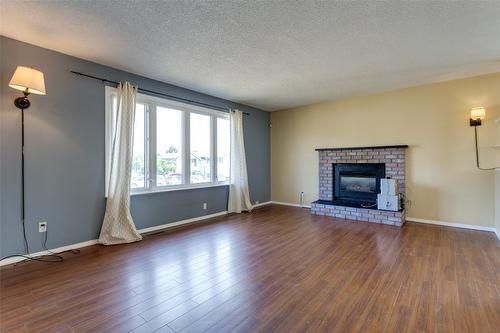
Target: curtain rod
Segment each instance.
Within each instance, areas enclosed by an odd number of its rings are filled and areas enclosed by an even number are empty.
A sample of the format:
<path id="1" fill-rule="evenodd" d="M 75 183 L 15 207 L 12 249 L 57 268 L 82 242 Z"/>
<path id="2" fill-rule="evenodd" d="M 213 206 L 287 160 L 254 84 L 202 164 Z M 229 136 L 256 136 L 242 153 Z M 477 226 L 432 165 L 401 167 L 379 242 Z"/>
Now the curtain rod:
<path id="1" fill-rule="evenodd" d="M 206 103 L 200 102 L 195 101 L 184 98 L 171 95 L 142 88 L 138 87 L 138 91 L 155 95 L 161 96 L 171 100 L 187 103 L 193 105 L 205 107 L 222 111 L 231 111 L 231 109 L 223 107 L 212 105 Z M 109 83 L 118 86 L 119 82 L 87 74 L 71 70 L 70 72 L 76 75 L 86 77 L 100 81 L 103 83 Z M 245 115 L 250 115 L 250 113 L 246 112 L 241 112 Z"/>

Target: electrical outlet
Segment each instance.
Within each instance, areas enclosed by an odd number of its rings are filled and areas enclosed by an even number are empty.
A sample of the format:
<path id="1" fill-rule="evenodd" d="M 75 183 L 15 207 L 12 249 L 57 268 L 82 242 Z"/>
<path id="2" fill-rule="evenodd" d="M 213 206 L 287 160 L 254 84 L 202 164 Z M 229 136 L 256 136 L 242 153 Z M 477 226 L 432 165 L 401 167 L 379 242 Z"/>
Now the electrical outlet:
<path id="1" fill-rule="evenodd" d="M 203 203 L 203 209 L 206 210 L 207 208 L 207 203 Z"/>
<path id="2" fill-rule="evenodd" d="M 40 221 L 38 225 L 39 227 L 39 233 L 42 233 L 47 232 L 47 222 L 45 221 L 41 222 Z"/>
<path id="3" fill-rule="evenodd" d="M 255 202 L 256 205 L 260 203 L 258 200 L 256 201 Z"/>

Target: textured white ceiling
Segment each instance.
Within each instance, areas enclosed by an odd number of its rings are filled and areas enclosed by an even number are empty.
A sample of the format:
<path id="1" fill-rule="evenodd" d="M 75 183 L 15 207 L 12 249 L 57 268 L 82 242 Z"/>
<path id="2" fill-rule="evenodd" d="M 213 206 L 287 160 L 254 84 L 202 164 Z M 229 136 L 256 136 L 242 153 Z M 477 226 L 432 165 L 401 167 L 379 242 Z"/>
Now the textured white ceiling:
<path id="1" fill-rule="evenodd" d="M 385 1 L 327 2 L 309 1 L 250 1 L 244 2 L 222 1 L 67 1 L 17 1 L 1 0 L 0 31 L 2 35 L 184 87 L 268 110 L 274 110 L 439 81 L 500 71 L 500 1 L 481 2 L 463 1 Z"/>

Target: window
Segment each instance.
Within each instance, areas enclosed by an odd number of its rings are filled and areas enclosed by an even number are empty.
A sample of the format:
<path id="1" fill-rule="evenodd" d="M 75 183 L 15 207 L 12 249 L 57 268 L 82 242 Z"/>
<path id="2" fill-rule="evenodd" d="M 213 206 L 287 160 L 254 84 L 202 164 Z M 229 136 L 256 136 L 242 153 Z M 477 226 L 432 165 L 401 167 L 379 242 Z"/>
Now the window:
<path id="1" fill-rule="evenodd" d="M 131 178 L 131 188 L 146 188 L 146 170 L 145 137 L 145 117 L 146 113 L 144 104 L 136 104 L 136 111 L 134 123 L 133 153 L 132 167 Z"/>
<path id="2" fill-rule="evenodd" d="M 221 185 L 228 183 L 229 177 L 230 150 L 229 127 L 229 114 L 200 107 L 141 94 L 137 94 L 137 101 L 134 127 L 133 150 L 133 159 L 131 181 L 131 193 L 151 192 Z M 113 127 L 116 115 L 117 101 L 116 88 L 106 87 L 106 184 L 108 184 L 112 142 L 114 133 Z"/>
<path id="3" fill-rule="evenodd" d="M 210 122 L 211 117 L 207 115 L 192 113 L 190 115 L 190 159 L 191 183 L 203 183 L 211 181 L 211 126 Z"/>
<path id="4" fill-rule="evenodd" d="M 157 186 L 165 186 L 182 184 L 182 112 L 174 109 L 157 106 L 156 109 L 156 160 L 156 180 Z"/>
<path id="5" fill-rule="evenodd" d="M 217 173 L 217 179 L 221 181 L 229 181 L 230 161 L 230 134 L 229 119 L 225 118 L 217 118 Z"/>

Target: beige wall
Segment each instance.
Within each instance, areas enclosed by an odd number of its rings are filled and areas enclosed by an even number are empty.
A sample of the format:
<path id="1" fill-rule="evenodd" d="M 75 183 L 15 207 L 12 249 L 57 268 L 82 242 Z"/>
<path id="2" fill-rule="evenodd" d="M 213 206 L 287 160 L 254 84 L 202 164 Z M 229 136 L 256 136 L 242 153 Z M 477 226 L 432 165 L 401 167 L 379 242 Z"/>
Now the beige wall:
<path id="1" fill-rule="evenodd" d="M 495 175 L 495 227 L 497 231 L 497 235 L 500 235 L 500 168 L 496 170 Z"/>
<path id="2" fill-rule="evenodd" d="M 500 116 L 500 73 L 489 75 L 411 88 L 385 93 L 323 103 L 271 113 L 272 129 L 271 133 L 272 201 L 298 203 L 300 190 L 305 192 L 305 204 L 316 200 L 318 195 L 318 155 L 314 148 L 408 144 L 406 169 L 407 175 L 407 195 L 412 202 L 409 212 L 410 217 L 456 223 L 493 227 L 495 223 L 494 195 L 495 179 L 493 171 L 480 171 L 476 169 L 473 140 L 473 129 L 468 125 L 469 111 L 471 107 L 480 105 L 486 108 L 487 113 L 484 125 L 479 128 L 480 151 L 483 167 L 500 162 L 500 149 L 492 147 L 500 142 L 500 134 L 494 120 Z"/>

